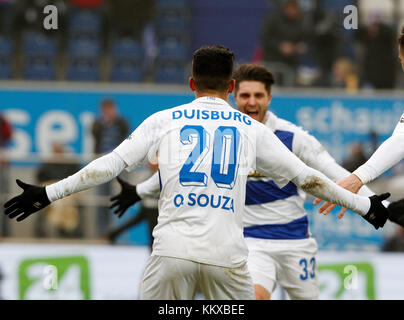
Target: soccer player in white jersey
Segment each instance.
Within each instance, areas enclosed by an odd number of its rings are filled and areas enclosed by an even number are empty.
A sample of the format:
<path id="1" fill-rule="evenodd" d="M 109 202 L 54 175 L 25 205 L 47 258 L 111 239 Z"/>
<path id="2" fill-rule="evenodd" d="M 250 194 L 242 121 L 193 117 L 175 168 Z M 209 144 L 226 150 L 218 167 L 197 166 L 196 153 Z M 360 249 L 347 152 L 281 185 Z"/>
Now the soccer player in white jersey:
<path id="1" fill-rule="evenodd" d="M 304 208 L 305 193 L 290 181 L 284 188 L 279 188 L 270 178 L 256 172 L 249 175 L 247 182 L 245 207 L 243 219 L 244 227 L 244 236 L 249 250 L 248 267 L 253 280 L 256 299 L 269 299 L 277 284 L 286 289 L 291 299 L 317 299 L 319 293 L 316 263 L 317 243 L 310 235 L 307 214 Z M 233 76 L 236 81 L 235 92 L 235 100 L 238 110 L 267 126 L 282 142 L 289 149 L 305 163 L 327 175 L 331 180 L 346 176 L 351 173 L 340 166 L 336 162 L 313 136 L 302 129 L 287 121 L 277 117 L 267 109 L 272 98 L 271 87 L 274 82 L 273 75 L 263 66 L 252 64 L 245 64 L 238 67 Z M 111 207 L 118 207 L 116 213 L 121 214 L 140 197 L 144 198 L 159 191 L 159 180 L 157 174 L 150 179 L 137 185 L 135 189 L 123 188 L 122 193 L 115 198 L 116 202 Z M 369 195 L 374 195 L 366 186 L 360 194 Z M 128 203 L 129 199 L 133 199 L 133 203 Z"/>
<path id="2" fill-rule="evenodd" d="M 373 154 L 367 162 L 358 168 L 349 176 L 336 181 L 339 185 L 352 192 L 357 193 L 362 186 L 374 180 L 387 170 L 395 165 L 404 158 L 404 112 L 391 136 L 385 141 L 381 145 Z M 390 216 L 389 219 L 404 227 L 404 199 L 391 203 L 389 208 L 390 212 Z M 403 71 L 404 71 L 404 28 L 403 26 L 398 42 L 399 59 L 400 59 Z M 319 212 L 327 215 L 337 205 L 326 202 L 320 207 Z M 342 207 L 338 218 L 342 218 L 346 209 Z M 319 204 L 322 200 L 317 198 L 314 202 L 315 205 Z"/>
<path id="3" fill-rule="evenodd" d="M 109 181 L 127 168 L 131 169 L 158 155 L 159 172 L 161 184 L 158 223 L 153 232 L 154 240 L 152 254 L 148 261 L 141 287 L 141 299 L 192 299 L 197 291 L 201 291 L 207 299 L 254 299 L 253 285 L 247 266 L 248 249 L 244 240 L 242 219 L 244 208 L 247 174 L 254 169 L 275 181 L 278 186 L 283 187 L 290 181 L 311 194 L 345 206 L 361 215 L 376 228 L 383 227 L 387 219 L 388 211 L 381 203 L 389 194 L 369 198 L 354 194 L 339 187 L 324 175 L 306 165 L 288 150 L 269 128 L 234 109 L 226 101 L 236 84 L 232 76 L 234 55 L 229 49 L 219 46 L 201 47 L 194 54 L 190 87 L 195 93 L 196 98 L 193 102 L 156 113 L 147 118 L 135 131 L 112 152 L 91 162 L 74 175 L 46 187 L 29 185 L 17 180 L 24 192 L 5 203 L 5 214 L 20 221 L 54 201 L 69 195 Z"/>

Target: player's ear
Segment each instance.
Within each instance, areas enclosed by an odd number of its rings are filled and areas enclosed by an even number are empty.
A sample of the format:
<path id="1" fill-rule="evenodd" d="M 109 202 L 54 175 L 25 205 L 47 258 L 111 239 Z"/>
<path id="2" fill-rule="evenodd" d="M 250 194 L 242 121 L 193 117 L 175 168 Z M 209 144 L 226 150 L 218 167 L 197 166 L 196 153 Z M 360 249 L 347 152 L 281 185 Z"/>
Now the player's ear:
<path id="1" fill-rule="evenodd" d="M 192 91 L 196 91 L 196 88 L 194 79 L 191 77 L 189 79 L 189 86 Z"/>
<path id="2" fill-rule="evenodd" d="M 270 105 L 272 98 L 272 94 L 269 94 L 268 101 L 268 107 Z"/>
<path id="3" fill-rule="evenodd" d="M 232 93 L 235 87 L 235 79 L 232 79 L 229 84 L 228 92 L 229 94 Z"/>

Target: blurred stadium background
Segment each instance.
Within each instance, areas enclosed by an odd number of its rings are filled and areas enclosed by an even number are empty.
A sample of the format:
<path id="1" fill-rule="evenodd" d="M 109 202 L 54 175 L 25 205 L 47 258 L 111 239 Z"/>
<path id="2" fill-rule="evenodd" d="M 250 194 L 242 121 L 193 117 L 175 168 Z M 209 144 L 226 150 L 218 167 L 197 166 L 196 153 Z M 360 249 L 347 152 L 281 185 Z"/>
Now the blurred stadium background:
<path id="1" fill-rule="evenodd" d="M 404 0 L 297 0 L 299 13 L 287 33 L 282 27 L 285 1 L 267 0 L 70 0 L 48 1 L 0 0 L 0 114 L 3 118 L 0 151 L 0 203 L 17 194 L 16 177 L 31 184 L 44 183 L 66 176 L 96 157 L 93 124 L 100 115 L 100 106 L 105 99 L 112 100 L 132 132 L 147 116 L 159 110 L 191 101 L 193 96 L 186 86 L 193 51 L 203 45 L 219 43 L 235 51 L 238 63 L 253 62 L 266 64 L 277 79 L 270 108 L 278 115 L 303 127 L 318 138 L 339 163 L 352 170 L 365 161 L 392 132 L 404 108 L 404 76 L 398 59 L 397 38 L 404 21 Z M 109 191 L 91 190 L 63 200 L 57 205 L 18 224 L 0 214 L 0 299 L 137 299 L 142 272 L 149 253 L 148 221 L 144 220 L 111 240 L 110 231 L 135 218 L 146 208 L 156 208 L 153 200 L 136 205 L 121 220 L 108 212 L 109 197 L 120 189 L 114 181 Z M 318 214 L 308 198 L 306 205 L 309 215 L 311 230 L 319 245 L 318 265 L 320 274 L 321 299 L 404 299 L 404 230 L 390 223 L 381 231 L 373 230 L 352 212 L 339 221 L 335 215 L 323 216 Z M 404 198 L 404 162 L 394 167 L 370 185 L 375 192 L 390 191 L 393 199 Z M 296 42 L 301 50 L 293 59 L 273 55 L 274 37 Z M 347 31 L 343 26 L 346 5 L 356 5 L 359 13 L 359 29 Z M 58 8 L 58 30 L 47 30 L 43 28 L 44 7 L 51 4 Z M 134 184 L 151 176 L 151 166 L 145 166 L 124 177 Z M 52 270 L 46 266 L 55 266 L 57 271 L 57 289 L 52 281 Z M 273 298 L 287 300 L 287 295 L 279 288 Z"/>

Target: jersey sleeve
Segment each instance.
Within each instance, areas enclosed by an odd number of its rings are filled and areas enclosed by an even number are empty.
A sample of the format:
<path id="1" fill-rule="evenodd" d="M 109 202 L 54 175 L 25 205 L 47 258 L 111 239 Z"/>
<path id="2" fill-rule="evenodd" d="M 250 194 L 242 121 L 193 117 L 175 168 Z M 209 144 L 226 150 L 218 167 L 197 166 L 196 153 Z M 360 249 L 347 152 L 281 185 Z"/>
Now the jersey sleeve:
<path id="1" fill-rule="evenodd" d="M 404 112 L 400 119 L 395 128 L 392 135 L 399 134 L 404 134 Z"/>
<path id="2" fill-rule="evenodd" d="M 86 166 L 76 173 L 66 178 L 48 186 L 45 189 L 49 200 L 52 202 L 65 197 L 74 193 L 82 191 L 107 182 L 118 176 L 121 171 L 127 166 L 118 154 L 112 152 L 94 160 Z"/>
<path id="3" fill-rule="evenodd" d="M 129 169 L 132 170 L 142 164 L 148 159 L 150 161 L 154 158 L 157 151 L 157 143 L 159 130 L 160 128 L 159 121 L 161 117 L 159 113 L 156 113 L 148 118 L 130 134 L 128 138 L 122 142 L 119 146 L 114 149 L 114 152 L 118 154 L 124 161 Z"/>
<path id="4" fill-rule="evenodd" d="M 258 127 L 257 148 L 256 169 L 273 180 L 280 188 L 284 187 L 287 183 L 296 177 L 304 169 L 305 164 L 292 153 L 276 136 L 270 129 L 265 126 L 260 124 Z"/>
<path id="5" fill-rule="evenodd" d="M 375 179 L 379 176 L 384 172 L 389 169 L 397 163 L 404 158 L 404 132 L 395 131 L 395 133 L 380 145 L 380 146 L 374 153 L 368 161 L 353 172 L 362 182 L 364 184 L 365 184 Z"/>
<path id="6" fill-rule="evenodd" d="M 144 181 L 140 183 L 136 186 L 136 190 L 138 194 L 142 199 L 148 197 L 157 196 L 160 191 L 160 183 L 159 174 L 160 173 L 156 172 L 151 177 Z"/>

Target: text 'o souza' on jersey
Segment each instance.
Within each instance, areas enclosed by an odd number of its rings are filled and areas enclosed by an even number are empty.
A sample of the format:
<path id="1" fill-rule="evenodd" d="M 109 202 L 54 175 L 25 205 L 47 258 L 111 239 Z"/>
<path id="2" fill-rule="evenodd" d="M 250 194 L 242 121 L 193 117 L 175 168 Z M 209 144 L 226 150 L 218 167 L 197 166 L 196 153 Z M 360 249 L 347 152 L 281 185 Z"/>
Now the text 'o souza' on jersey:
<path id="1" fill-rule="evenodd" d="M 182 118 L 202 120 L 225 120 L 238 121 L 245 124 L 249 126 L 251 125 L 251 120 L 249 116 L 241 113 L 237 111 L 226 111 L 208 110 L 193 109 L 189 110 L 176 110 L 172 112 L 173 121 Z"/>

